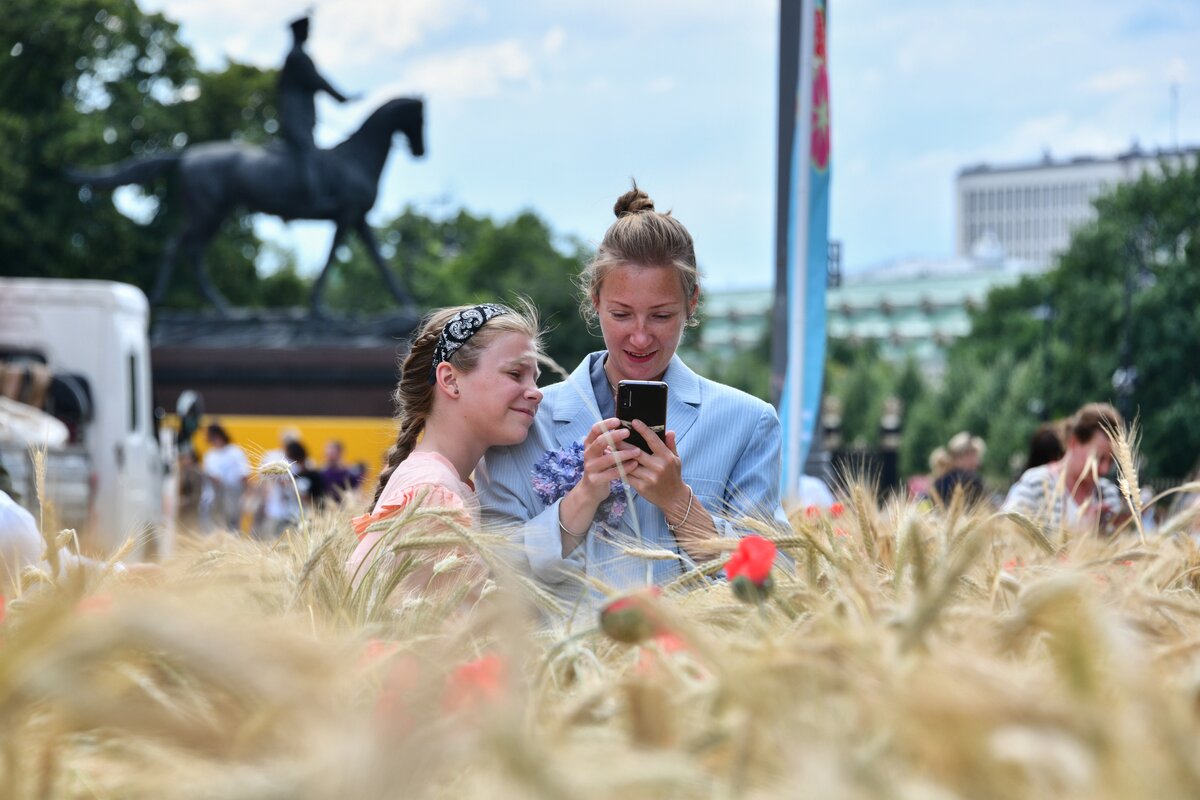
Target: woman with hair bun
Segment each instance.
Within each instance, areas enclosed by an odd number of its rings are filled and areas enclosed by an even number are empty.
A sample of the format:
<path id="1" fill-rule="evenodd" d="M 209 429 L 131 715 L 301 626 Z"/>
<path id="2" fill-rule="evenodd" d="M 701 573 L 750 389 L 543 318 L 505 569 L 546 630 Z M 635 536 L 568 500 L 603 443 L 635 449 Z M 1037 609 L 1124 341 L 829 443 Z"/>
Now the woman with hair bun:
<path id="1" fill-rule="evenodd" d="M 397 408 L 398 433 L 380 477 L 370 512 L 351 520 L 360 541 L 347 564 L 356 585 L 387 548 L 387 520 L 419 503 L 422 509 L 446 510 L 463 525 L 479 526 L 478 504 L 470 476 L 488 447 L 518 444 L 525 439 L 543 396 L 537 386 L 540 335 L 536 318 L 526 303 L 516 310 L 496 303 L 446 308 L 430 313 L 416 334 L 401 367 L 401 377 L 393 395 Z M 401 592 L 433 590 L 442 584 L 462 583 L 463 576 L 434 576 L 431 563 L 446 553 L 434 553 L 401 584 Z"/>
<path id="2" fill-rule="evenodd" d="M 685 328 L 695 323 L 701 288 L 692 237 L 679 219 L 657 210 L 649 195 L 635 185 L 614 204 L 616 220 L 607 230 L 597 252 L 580 276 L 582 316 L 598 323 L 606 349 L 587 355 L 567 380 L 546 388 L 541 412 L 524 443 L 489 450 L 479 471 L 481 504 L 486 518 L 519 526 L 534 575 L 563 599 L 578 598 L 589 578 L 616 588 L 668 582 L 721 552 L 713 540 L 738 537 L 744 532 L 729 521 L 748 516 L 787 524 L 780 504 L 781 429 L 772 406 L 733 388 L 703 378 L 688 368 L 676 353 Z M 649 454 L 627 442 L 631 432 L 616 418 L 616 387 L 623 380 L 662 381 L 668 385 L 667 429 L 662 438 L 638 420 L 632 426 L 651 446 Z M 659 553 L 650 561 L 629 551 L 635 548 Z"/>

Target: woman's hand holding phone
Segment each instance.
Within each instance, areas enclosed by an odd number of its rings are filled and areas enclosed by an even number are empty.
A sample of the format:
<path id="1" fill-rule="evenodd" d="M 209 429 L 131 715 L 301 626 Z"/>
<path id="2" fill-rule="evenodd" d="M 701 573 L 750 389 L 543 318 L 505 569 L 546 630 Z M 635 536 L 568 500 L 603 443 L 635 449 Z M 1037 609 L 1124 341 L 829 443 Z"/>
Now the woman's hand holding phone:
<path id="1" fill-rule="evenodd" d="M 610 418 L 601 421 L 592 426 L 584 441 L 584 473 L 579 484 L 586 484 L 589 497 L 595 496 L 597 505 L 609 495 L 611 481 L 628 476 L 638 468 L 637 455 L 643 451 L 626 442 L 630 433 L 617 418 Z"/>
<path id="2" fill-rule="evenodd" d="M 566 494 L 559 506 L 559 522 L 564 529 L 563 550 L 564 556 L 575 548 L 583 539 L 601 502 L 609 496 L 611 483 L 615 479 L 632 480 L 632 476 L 639 470 L 638 456 L 642 451 L 626 442 L 630 433 L 616 417 L 600 421 L 592 426 L 584 440 L 584 468 L 579 483 Z"/>
<path id="3" fill-rule="evenodd" d="M 650 447 L 651 453 L 636 449 L 637 470 L 629 476 L 629 483 L 637 492 L 663 511 L 670 520 L 679 518 L 689 499 L 691 490 L 682 480 L 682 464 L 676 448 L 674 431 L 666 431 L 664 440 L 641 420 L 634 420 L 631 424 L 636 432 L 640 434 Z"/>

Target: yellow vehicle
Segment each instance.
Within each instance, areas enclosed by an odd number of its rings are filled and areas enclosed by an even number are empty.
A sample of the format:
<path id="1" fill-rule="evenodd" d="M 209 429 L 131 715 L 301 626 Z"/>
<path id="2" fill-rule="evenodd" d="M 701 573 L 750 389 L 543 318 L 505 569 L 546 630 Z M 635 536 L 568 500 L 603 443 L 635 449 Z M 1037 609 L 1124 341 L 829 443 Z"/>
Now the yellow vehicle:
<path id="1" fill-rule="evenodd" d="M 362 493 L 373 492 L 375 478 L 396 435 L 392 397 L 397 381 L 398 366 L 417 318 L 396 314 L 377 319 L 351 320 L 318 319 L 297 310 L 280 310 L 220 318 L 188 312 L 161 312 L 151 334 L 155 403 L 161 408 L 179 411 L 182 402 L 188 409 L 197 394 L 202 415 L 198 420 L 188 411 L 194 452 L 202 459 L 205 448 L 203 429 L 216 421 L 246 453 L 252 469 L 259 466 L 264 453 L 281 450 L 285 433 L 295 433 L 305 448 L 312 468 L 323 469 L 328 442 L 342 442 L 344 466 L 361 466 L 364 474 Z M 169 415 L 162 423 L 179 431 L 178 420 Z"/>
<path id="2" fill-rule="evenodd" d="M 384 460 L 387 451 L 396 439 L 396 423 L 390 418 L 314 416 L 222 415 L 203 416 L 199 430 L 191 439 L 196 453 L 202 458 L 205 447 L 203 430 L 209 423 L 218 422 L 228 431 L 233 441 L 244 449 L 253 467 L 258 466 L 261 456 L 266 452 L 279 449 L 285 433 L 296 432 L 307 450 L 314 465 L 319 468 L 323 465 L 325 447 L 332 440 L 343 444 L 343 462 L 348 465 L 362 465 L 365 475 L 363 491 L 370 490 Z M 177 429 L 177 422 L 171 425 Z"/>

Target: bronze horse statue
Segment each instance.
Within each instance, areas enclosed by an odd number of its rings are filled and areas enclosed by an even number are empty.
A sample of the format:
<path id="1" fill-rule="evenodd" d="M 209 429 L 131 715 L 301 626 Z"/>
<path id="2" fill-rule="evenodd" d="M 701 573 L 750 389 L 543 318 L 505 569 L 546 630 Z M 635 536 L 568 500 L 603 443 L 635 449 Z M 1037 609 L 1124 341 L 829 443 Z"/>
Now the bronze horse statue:
<path id="1" fill-rule="evenodd" d="M 376 201 L 379 179 L 396 132 L 405 133 L 413 157 L 424 156 L 423 100 L 412 98 L 395 98 L 376 109 L 355 133 L 333 148 L 318 151 L 318 173 L 322 186 L 323 205 L 317 208 L 306 190 L 293 153 L 277 143 L 262 147 L 227 141 L 200 143 L 175 154 L 130 159 L 119 164 L 92 170 L 69 170 L 69 179 L 100 189 L 143 183 L 177 169 L 185 222 L 169 243 L 150 299 L 157 307 L 164 297 L 179 251 L 191 262 L 202 292 L 222 315 L 229 312 L 228 302 L 212 285 L 204 265 L 203 252 L 225 218 L 236 206 L 289 219 L 331 220 L 337 225 L 329 256 L 312 289 L 312 310 L 319 312 L 324 284 L 337 250 L 350 230 L 357 232 L 397 301 L 408 310 L 412 301 L 382 257 L 366 216 Z"/>

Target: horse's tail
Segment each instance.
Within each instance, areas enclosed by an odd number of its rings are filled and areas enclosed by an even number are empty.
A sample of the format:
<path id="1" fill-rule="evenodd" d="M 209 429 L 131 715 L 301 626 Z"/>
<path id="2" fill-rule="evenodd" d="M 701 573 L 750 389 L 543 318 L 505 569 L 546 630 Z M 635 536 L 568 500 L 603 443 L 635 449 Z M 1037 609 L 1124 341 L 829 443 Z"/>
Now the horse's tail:
<path id="1" fill-rule="evenodd" d="M 174 168 L 181 158 L 179 153 L 159 156 L 131 158 L 117 164 L 103 167 L 93 170 L 87 170 L 71 168 L 65 171 L 67 179 L 77 184 L 87 184 L 97 189 L 110 189 L 129 184 L 143 184 Z"/>

